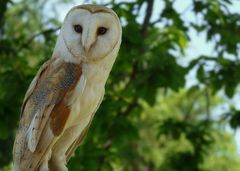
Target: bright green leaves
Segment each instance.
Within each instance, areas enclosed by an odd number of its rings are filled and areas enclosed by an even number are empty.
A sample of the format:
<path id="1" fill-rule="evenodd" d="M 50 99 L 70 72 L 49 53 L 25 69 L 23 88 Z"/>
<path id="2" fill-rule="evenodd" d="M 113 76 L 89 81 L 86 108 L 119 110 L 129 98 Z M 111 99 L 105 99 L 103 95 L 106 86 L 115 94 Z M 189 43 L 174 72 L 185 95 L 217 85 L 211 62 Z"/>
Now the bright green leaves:
<path id="1" fill-rule="evenodd" d="M 189 67 L 193 67 L 197 64 L 199 64 L 197 71 L 197 77 L 200 82 L 207 85 L 212 87 L 215 93 L 216 92 L 220 90 L 223 89 L 228 97 L 233 97 L 236 88 L 240 81 L 240 64 L 238 61 L 234 61 L 229 59 L 221 58 L 223 57 L 217 58 L 213 57 L 201 56 L 201 57 L 197 59 L 192 61 Z M 214 62 L 215 66 L 213 69 L 207 70 L 205 70 L 203 66 L 208 65 L 209 62 Z"/>
<path id="2" fill-rule="evenodd" d="M 240 111 L 235 111 L 232 116 L 230 122 L 231 127 L 235 129 L 237 129 L 239 127 L 240 123 Z"/>
<path id="3" fill-rule="evenodd" d="M 169 26 L 170 25 L 176 28 L 185 32 L 189 29 L 185 26 L 185 25 L 184 21 L 181 18 L 181 16 L 176 10 L 173 6 L 174 2 L 170 0 L 164 0 L 165 4 L 165 7 L 161 14 L 161 19 L 165 19 L 167 20 L 166 22 L 166 26 Z"/>
<path id="4" fill-rule="evenodd" d="M 225 113 L 224 116 L 225 118 L 229 119 L 230 126 L 234 129 L 235 129 L 239 128 L 240 124 L 240 111 L 233 108 L 231 108 L 229 112 Z"/>
<path id="5" fill-rule="evenodd" d="M 197 30 L 200 31 L 207 31 L 207 39 L 215 42 L 216 49 L 215 49 L 218 54 L 222 53 L 223 51 L 234 55 L 237 55 L 238 47 L 237 47 L 240 42 L 240 37 L 236 35 L 240 34 L 240 28 L 238 22 L 240 18 L 240 14 L 236 13 L 231 13 L 229 10 L 228 5 L 232 2 L 222 0 L 218 1 L 217 0 L 209 1 L 203 1 L 195 0 L 194 3 L 194 12 L 203 16 L 205 22 L 201 22 L 201 24 L 192 23 Z"/>

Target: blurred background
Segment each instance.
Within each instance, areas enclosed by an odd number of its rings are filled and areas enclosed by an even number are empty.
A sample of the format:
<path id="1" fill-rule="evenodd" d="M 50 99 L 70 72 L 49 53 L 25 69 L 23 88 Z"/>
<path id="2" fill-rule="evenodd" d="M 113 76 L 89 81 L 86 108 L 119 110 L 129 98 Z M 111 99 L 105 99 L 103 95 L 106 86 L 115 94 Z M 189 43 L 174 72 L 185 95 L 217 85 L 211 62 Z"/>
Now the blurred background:
<path id="1" fill-rule="evenodd" d="M 104 100 L 94 119 L 88 134 L 81 146 L 77 149 L 76 154 L 70 161 L 68 165 L 70 171 L 231 171 L 240 171 L 240 134 L 238 130 L 240 123 L 240 50 L 240 0 L 131 0 L 127 1 L 111 0 L 92 1 L 62 0 L 0 0 L 0 171 L 10 171 L 12 163 L 12 147 L 20 115 L 20 108 L 25 93 L 32 79 L 42 63 L 51 57 L 52 53 L 61 24 L 67 12 L 72 6 L 85 3 L 95 3 L 105 5 L 113 9 L 121 19 L 123 30 L 123 39 L 119 55 L 108 80 Z"/>

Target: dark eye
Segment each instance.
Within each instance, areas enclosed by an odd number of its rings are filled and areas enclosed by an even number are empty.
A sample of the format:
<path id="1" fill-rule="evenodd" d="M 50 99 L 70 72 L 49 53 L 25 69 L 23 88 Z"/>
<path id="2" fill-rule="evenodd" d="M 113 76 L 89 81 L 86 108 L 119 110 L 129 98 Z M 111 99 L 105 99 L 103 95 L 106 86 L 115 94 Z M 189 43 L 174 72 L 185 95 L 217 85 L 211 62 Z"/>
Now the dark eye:
<path id="1" fill-rule="evenodd" d="M 80 25 L 75 25 L 74 26 L 73 25 L 75 32 L 80 33 L 82 33 L 82 26 Z"/>
<path id="2" fill-rule="evenodd" d="M 97 31 L 97 35 L 103 35 L 107 32 L 107 28 L 103 27 L 99 27 Z"/>

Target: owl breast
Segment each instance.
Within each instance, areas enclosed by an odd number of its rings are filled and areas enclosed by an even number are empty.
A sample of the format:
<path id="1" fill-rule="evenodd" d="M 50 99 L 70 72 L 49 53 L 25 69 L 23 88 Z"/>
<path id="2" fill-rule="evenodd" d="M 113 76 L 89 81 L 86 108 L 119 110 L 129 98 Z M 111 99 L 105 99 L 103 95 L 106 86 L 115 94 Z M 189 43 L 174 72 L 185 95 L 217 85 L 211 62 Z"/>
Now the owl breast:
<path id="1" fill-rule="evenodd" d="M 91 70 L 88 70 L 87 73 L 83 71 L 83 74 L 78 82 L 76 87 L 71 96 L 71 113 L 67 125 L 69 127 L 80 124 L 83 122 L 86 122 L 86 120 L 90 120 L 91 116 L 96 112 L 98 106 L 101 101 L 104 94 L 104 91 L 105 79 L 102 78 L 105 74 L 102 73 L 101 70 L 97 73 L 91 72 Z"/>

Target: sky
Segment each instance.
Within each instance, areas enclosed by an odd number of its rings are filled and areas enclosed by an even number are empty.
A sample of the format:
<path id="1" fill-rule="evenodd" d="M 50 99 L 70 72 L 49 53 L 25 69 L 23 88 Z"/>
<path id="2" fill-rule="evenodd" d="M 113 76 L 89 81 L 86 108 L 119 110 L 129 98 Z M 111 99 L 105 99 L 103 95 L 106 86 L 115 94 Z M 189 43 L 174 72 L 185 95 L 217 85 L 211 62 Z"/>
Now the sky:
<path id="1" fill-rule="evenodd" d="M 186 66 L 191 60 L 196 58 L 201 55 L 214 56 L 214 46 L 212 42 L 206 42 L 206 32 L 201 33 L 197 33 L 193 29 L 189 29 L 189 35 L 191 39 L 188 45 L 188 47 L 184 56 L 180 55 L 178 61 L 180 65 Z M 93 1 L 83 0 L 76 0 L 71 3 L 65 4 L 67 3 L 60 3 L 56 0 L 51 0 L 53 1 L 48 1 L 48 5 L 46 7 L 45 11 L 48 12 L 49 16 L 57 17 L 62 22 L 64 18 L 67 13 L 73 6 L 85 3 L 90 3 Z M 195 15 L 191 11 L 191 5 L 192 0 L 176 0 L 174 6 L 177 11 L 182 14 L 182 18 L 188 21 L 195 21 L 196 19 Z M 213 112 L 215 113 L 215 117 L 218 118 L 220 117 L 219 113 L 223 113 L 223 112 L 228 110 L 230 106 L 228 104 L 236 106 L 236 108 L 240 110 L 240 92 L 235 95 L 233 99 L 229 99 L 220 91 L 220 95 L 225 99 L 223 100 L 229 103 L 224 103 L 217 107 Z M 155 21 L 159 16 L 160 11 L 165 7 L 163 1 L 155 0 L 151 21 Z M 186 77 L 186 87 L 190 87 L 193 85 L 198 84 L 196 77 L 196 69 L 193 69 Z M 230 133 L 234 134 L 235 142 L 237 146 L 238 154 L 240 154 L 240 129 L 233 131 L 228 124 L 225 129 Z M 233 0 L 233 4 L 229 7 L 231 12 L 239 12 L 240 6 L 240 0 Z M 136 19 L 140 22 L 142 22 L 145 14 L 145 10 L 146 6 L 144 6 L 141 11 L 140 16 Z M 109 1 L 106 0 L 95 0 L 99 4 L 103 4 Z M 55 11 L 60 15 L 55 16 L 55 13 L 50 11 Z M 120 0 L 116 0 L 117 3 Z"/>

